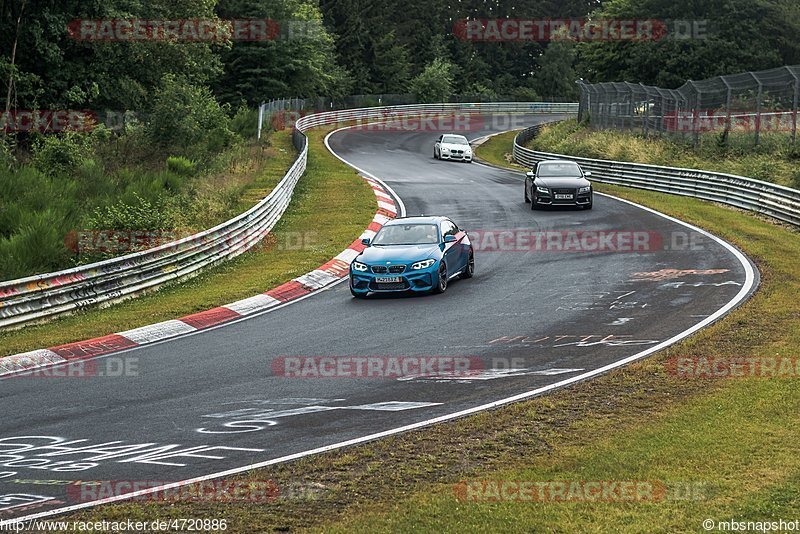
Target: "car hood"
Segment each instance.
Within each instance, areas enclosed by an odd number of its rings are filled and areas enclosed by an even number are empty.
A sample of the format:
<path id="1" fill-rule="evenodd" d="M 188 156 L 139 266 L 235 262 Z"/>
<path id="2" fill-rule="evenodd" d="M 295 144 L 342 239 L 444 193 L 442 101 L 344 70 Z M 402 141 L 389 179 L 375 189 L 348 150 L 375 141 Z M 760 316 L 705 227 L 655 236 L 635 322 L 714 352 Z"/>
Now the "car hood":
<path id="1" fill-rule="evenodd" d="M 443 148 L 447 148 L 449 150 L 455 150 L 459 149 L 464 150 L 471 150 L 471 147 L 469 145 L 465 145 L 448 143 L 442 143 L 439 145 Z"/>
<path id="2" fill-rule="evenodd" d="M 537 186 L 552 188 L 572 188 L 585 187 L 591 185 L 587 179 L 580 177 L 545 177 L 547 178 L 538 177 L 535 182 Z"/>
<path id="3" fill-rule="evenodd" d="M 370 264 L 390 264 L 406 263 L 423 260 L 433 257 L 437 258 L 441 255 L 441 251 L 438 245 L 424 244 L 426 245 L 415 245 L 369 246 L 356 258 L 358 261 Z"/>

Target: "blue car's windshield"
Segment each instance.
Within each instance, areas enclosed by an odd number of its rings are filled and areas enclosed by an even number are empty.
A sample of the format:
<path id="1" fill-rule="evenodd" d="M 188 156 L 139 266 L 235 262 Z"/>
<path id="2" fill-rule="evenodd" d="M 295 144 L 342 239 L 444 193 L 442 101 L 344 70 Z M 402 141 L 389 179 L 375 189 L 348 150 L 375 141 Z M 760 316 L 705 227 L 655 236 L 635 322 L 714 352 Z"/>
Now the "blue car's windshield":
<path id="1" fill-rule="evenodd" d="M 433 224 L 396 224 L 385 226 L 379 231 L 372 242 L 375 245 L 406 245 L 429 244 L 436 244 L 439 242 L 437 226 Z"/>

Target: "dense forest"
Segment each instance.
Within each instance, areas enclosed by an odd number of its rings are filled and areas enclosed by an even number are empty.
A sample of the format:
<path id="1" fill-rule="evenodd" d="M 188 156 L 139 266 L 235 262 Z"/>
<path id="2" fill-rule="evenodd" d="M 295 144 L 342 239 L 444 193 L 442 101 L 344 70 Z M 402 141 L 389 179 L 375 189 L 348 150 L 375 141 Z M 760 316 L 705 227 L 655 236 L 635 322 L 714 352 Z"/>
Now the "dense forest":
<path id="1" fill-rule="evenodd" d="M 6 109 L 87 109 L 148 110 L 158 89 L 169 82 L 209 87 L 219 102 L 236 106 L 278 97 L 421 92 L 442 79 L 445 93 L 517 96 L 521 98 L 571 97 L 575 94 L 574 80 L 580 76 L 593 82 L 626 80 L 674 87 L 692 79 L 800 62 L 800 3 L 791 0 L 446 0 L 2 0 L 0 15 L 0 74 Z M 552 41 L 477 42 L 459 38 L 454 29 L 464 19 L 614 19 L 663 21 L 669 31 L 664 38 L 642 42 L 605 40 L 593 42 Z M 74 20 L 133 19 L 272 19 L 284 28 L 267 41 L 225 40 L 191 42 L 166 40 L 82 41 L 70 36 L 69 25 Z M 704 33 L 694 38 L 669 33 L 678 21 L 702 21 Z M 284 30 L 298 22 L 317 30 L 291 33 Z"/>

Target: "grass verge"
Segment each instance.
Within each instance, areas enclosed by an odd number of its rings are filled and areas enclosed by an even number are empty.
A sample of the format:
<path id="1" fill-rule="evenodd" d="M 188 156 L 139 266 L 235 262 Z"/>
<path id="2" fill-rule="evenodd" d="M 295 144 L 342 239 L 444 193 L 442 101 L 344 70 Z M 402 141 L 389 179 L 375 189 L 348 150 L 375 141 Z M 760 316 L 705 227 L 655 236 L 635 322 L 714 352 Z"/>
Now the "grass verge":
<path id="1" fill-rule="evenodd" d="M 158 291 L 108 308 L 91 310 L 43 324 L 0 334 L 0 355 L 5 356 L 21 352 L 99 336 L 178 317 L 221 305 L 265 291 L 315 268 L 346 248 L 367 226 L 375 213 L 375 198 L 371 188 L 352 170 L 329 153 L 322 143 L 326 130 L 309 131 L 310 147 L 307 171 L 296 187 L 290 206 L 274 230 L 273 247 L 258 246 L 237 258 L 205 272 L 194 279 L 166 287 Z M 293 154 L 288 158 L 272 158 L 260 178 L 253 182 L 252 195 L 245 193 L 245 197 L 252 201 L 272 188 L 294 158 Z M 291 131 L 273 134 L 290 138 Z"/>
<path id="2" fill-rule="evenodd" d="M 480 160 L 493 165 L 503 166 L 521 170 L 523 167 L 512 162 L 512 157 L 511 148 L 513 144 L 513 139 L 520 130 L 514 130 L 496 135 L 489 138 L 476 149 L 475 156 Z"/>
<path id="3" fill-rule="evenodd" d="M 800 508 L 800 391 L 794 378 L 684 379 L 667 372 L 665 360 L 678 355 L 704 357 L 795 357 L 800 341 L 800 273 L 795 260 L 800 254 L 800 235 L 739 212 L 689 198 L 601 185 L 599 189 L 649 206 L 702 227 L 739 246 L 759 264 L 763 285 L 753 298 L 722 321 L 651 358 L 553 394 L 445 424 L 246 474 L 245 480 L 274 480 L 282 490 L 280 498 L 265 504 L 180 503 L 131 503 L 114 505 L 69 516 L 69 520 L 190 517 L 227 518 L 229 532 L 296 531 L 354 532 L 405 531 L 432 532 L 698 532 L 703 520 L 792 520 Z M 657 502 L 510 502 L 500 503 L 462 502 L 455 497 L 454 487 L 459 481 L 494 479 L 541 481 L 659 481 L 676 492 Z"/>

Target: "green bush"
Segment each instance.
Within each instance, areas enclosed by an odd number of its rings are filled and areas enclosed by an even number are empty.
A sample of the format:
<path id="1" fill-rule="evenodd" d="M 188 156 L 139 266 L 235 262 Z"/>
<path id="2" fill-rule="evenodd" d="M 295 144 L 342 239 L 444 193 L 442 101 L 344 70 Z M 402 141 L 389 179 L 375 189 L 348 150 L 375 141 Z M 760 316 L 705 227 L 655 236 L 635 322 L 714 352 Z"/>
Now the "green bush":
<path id="1" fill-rule="evenodd" d="M 42 136 L 34 142 L 32 149 L 32 159 L 35 167 L 44 173 L 51 175 L 65 175 L 70 173 L 83 161 L 90 158 L 92 154 L 90 136 L 82 132 L 69 131 L 61 135 Z"/>
<path id="2" fill-rule="evenodd" d="M 430 103 L 443 102 L 447 101 L 453 92 L 453 73 L 454 65 L 437 57 L 429 64 L 425 68 L 420 74 L 411 80 L 409 87 L 411 91 L 420 103 Z"/>
<path id="3" fill-rule="evenodd" d="M 235 141 L 237 136 L 230 129 L 230 120 L 226 112 L 227 108 L 220 105 L 208 88 L 193 85 L 169 73 L 162 79 L 161 86 L 154 96 L 150 119 L 146 127 L 148 137 L 156 145 L 185 156 L 191 156 L 196 160 L 206 159 L 229 146 Z"/>
<path id="4" fill-rule="evenodd" d="M 196 173 L 196 163 L 184 157 L 176 156 L 171 156 L 167 158 L 167 169 L 172 173 L 182 176 L 190 177 Z"/>
<path id="5" fill-rule="evenodd" d="M 142 197 L 134 191 L 132 200 L 122 199 L 111 205 L 95 209 L 88 221 L 89 228 L 99 230 L 117 230 L 121 231 L 138 230 L 163 230 L 172 228 L 172 222 L 169 212 L 164 207 L 164 203 L 159 199 L 154 203 Z"/>
<path id="6" fill-rule="evenodd" d="M 230 129 L 238 135 L 246 139 L 254 139 L 257 135 L 258 109 L 249 108 L 245 106 L 241 106 L 237 110 L 230 123 Z"/>

